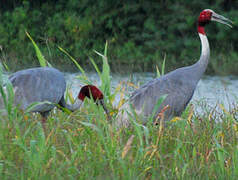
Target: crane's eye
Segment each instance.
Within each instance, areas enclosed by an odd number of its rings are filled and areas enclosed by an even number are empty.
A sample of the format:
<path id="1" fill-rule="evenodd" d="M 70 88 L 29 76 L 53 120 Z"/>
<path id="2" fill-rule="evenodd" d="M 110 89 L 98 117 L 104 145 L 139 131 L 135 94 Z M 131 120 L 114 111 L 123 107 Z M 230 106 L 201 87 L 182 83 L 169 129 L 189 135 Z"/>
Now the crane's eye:
<path id="1" fill-rule="evenodd" d="M 207 19 L 208 18 L 210 18 L 212 14 L 209 10 L 208 12 L 206 12 Z"/>

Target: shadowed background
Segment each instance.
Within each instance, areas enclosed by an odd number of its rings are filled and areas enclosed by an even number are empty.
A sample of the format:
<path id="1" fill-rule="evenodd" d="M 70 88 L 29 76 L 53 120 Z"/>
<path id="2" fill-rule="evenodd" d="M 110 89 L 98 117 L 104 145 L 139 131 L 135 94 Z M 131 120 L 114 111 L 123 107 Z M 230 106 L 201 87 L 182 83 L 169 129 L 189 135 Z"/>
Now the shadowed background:
<path id="1" fill-rule="evenodd" d="M 0 59 L 8 64 L 11 70 L 21 69 L 28 67 L 38 66 L 33 46 L 25 34 L 25 29 L 29 32 L 40 48 L 47 60 L 55 66 L 64 71 L 72 70 L 76 70 L 71 61 L 63 54 L 58 50 L 57 46 L 60 46 L 67 50 L 80 64 L 89 70 L 93 69 L 87 56 L 92 56 L 96 59 L 98 58 L 92 50 L 102 51 L 107 40 L 109 44 L 108 55 L 112 71 L 117 72 L 130 72 L 134 71 L 141 72 L 146 72 L 155 70 L 155 65 L 161 66 L 163 59 L 166 58 L 166 72 L 170 71 L 176 68 L 192 64 L 199 58 L 200 52 L 200 43 L 196 28 L 196 21 L 199 14 L 202 9 L 210 8 L 222 14 L 237 23 L 236 17 L 238 16 L 238 2 L 230 0 L 204 1 L 189 0 L 183 1 L 168 0 L 148 1 L 137 0 L 131 1 L 103 0 L 98 1 L 86 0 L 72 0 L 68 1 L 60 0 L 41 0 L 37 1 L 29 0 L 10 0 L 12 1 L 1 0 L 0 7 L 0 42 L 1 48 Z M 238 37 L 236 28 L 230 29 L 214 23 L 213 25 L 207 27 L 207 34 L 210 42 L 211 50 L 211 60 L 206 74 L 228 75 L 229 74 L 238 75 L 238 66 L 236 62 L 238 58 Z M 99 59 L 97 63 L 102 62 Z"/>

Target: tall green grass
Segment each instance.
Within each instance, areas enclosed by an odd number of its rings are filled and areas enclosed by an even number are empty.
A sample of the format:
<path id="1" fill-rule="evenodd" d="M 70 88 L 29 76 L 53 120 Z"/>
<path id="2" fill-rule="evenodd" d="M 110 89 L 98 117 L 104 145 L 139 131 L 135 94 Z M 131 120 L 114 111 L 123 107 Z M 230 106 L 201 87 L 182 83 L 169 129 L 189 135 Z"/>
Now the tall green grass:
<path id="1" fill-rule="evenodd" d="M 236 118 L 236 111 L 227 111 L 222 105 L 220 107 L 223 113 L 216 114 L 216 111 L 209 111 L 204 107 L 205 114 L 200 114 L 194 113 L 194 109 L 190 105 L 186 110 L 181 117 L 169 122 L 166 128 L 161 129 L 159 126 L 144 126 L 138 121 L 133 121 L 135 122 L 130 128 L 118 130 L 108 122 L 103 109 L 90 100 L 86 100 L 83 108 L 76 112 L 69 114 L 59 111 L 53 112 L 48 119 L 45 133 L 42 129 L 40 123 L 40 116 L 36 114 L 24 113 L 17 110 L 14 113 L 7 116 L 0 116 L 0 179 L 237 179 L 238 173 L 238 124 Z M 110 81 L 110 67 L 108 66 L 107 51 L 102 54 L 95 51 L 103 59 L 103 67 L 101 71 L 91 58 L 91 61 L 97 72 L 101 80 L 98 84 L 106 96 L 107 105 L 113 104 L 113 97 L 118 93 L 124 93 L 124 88 L 120 85 L 113 92 Z M 112 116 L 112 121 L 116 121 L 116 116 Z M 217 117 L 220 121 L 216 122 Z M 135 120 L 139 117 L 133 117 Z"/>
<path id="2" fill-rule="evenodd" d="M 238 152 L 237 147 L 237 142 L 238 134 L 236 121 L 229 115 L 223 117 L 223 122 L 215 124 L 213 119 L 207 114 L 201 117 L 193 116 L 191 119 L 192 125 L 188 121 L 189 112 L 185 112 L 180 120 L 170 123 L 163 131 L 159 131 L 159 127 L 144 127 L 141 125 L 134 126 L 129 129 L 122 129 L 118 132 L 108 123 L 102 110 L 92 103 L 86 103 L 84 108 L 79 112 L 69 115 L 59 111 L 51 115 L 47 123 L 47 129 L 45 135 L 42 130 L 38 116 L 29 114 L 25 115 L 19 113 L 13 122 L 1 117 L 0 136 L 0 161 L 1 179 L 103 179 L 187 179 L 236 179 L 238 174 L 237 159 Z"/>

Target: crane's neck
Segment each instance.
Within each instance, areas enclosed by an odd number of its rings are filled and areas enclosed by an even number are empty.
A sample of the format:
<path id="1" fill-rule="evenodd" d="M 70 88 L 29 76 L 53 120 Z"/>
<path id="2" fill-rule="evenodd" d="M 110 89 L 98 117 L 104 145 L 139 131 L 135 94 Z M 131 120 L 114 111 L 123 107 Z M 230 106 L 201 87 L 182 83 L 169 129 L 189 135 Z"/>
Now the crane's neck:
<path id="1" fill-rule="evenodd" d="M 198 80 L 199 80 L 205 71 L 207 67 L 209 61 L 210 55 L 210 49 L 208 40 L 206 35 L 205 34 L 205 33 L 201 33 L 199 30 L 199 34 L 198 32 L 201 42 L 201 53 L 199 61 L 193 65 L 195 69 L 196 74 L 198 78 Z M 204 32 L 204 30 L 202 31 Z"/>
<path id="2" fill-rule="evenodd" d="M 80 108 L 82 104 L 83 101 L 77 98 L 76 97 L 74 104 L 71 105 L 67 104 L 64 100 L 62 105 L 61 103 L 62 106 L 68 109 L 73 112 L 74 111 Z"/>

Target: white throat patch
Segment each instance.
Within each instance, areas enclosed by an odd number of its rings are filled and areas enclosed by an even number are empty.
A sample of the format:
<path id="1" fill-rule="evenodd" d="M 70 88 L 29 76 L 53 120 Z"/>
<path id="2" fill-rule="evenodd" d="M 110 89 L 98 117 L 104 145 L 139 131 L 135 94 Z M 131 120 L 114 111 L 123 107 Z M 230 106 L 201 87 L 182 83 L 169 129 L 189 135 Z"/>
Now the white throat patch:
<path id="1" fill-rule="evenodd" d="M 201 51 L 201 55 L 210 55 L 210 49 L 208 40 L 206 35 L 204 35 L 200 33 L 199 34 L 199 38 L 200 36 L 202 50 Z"/>

